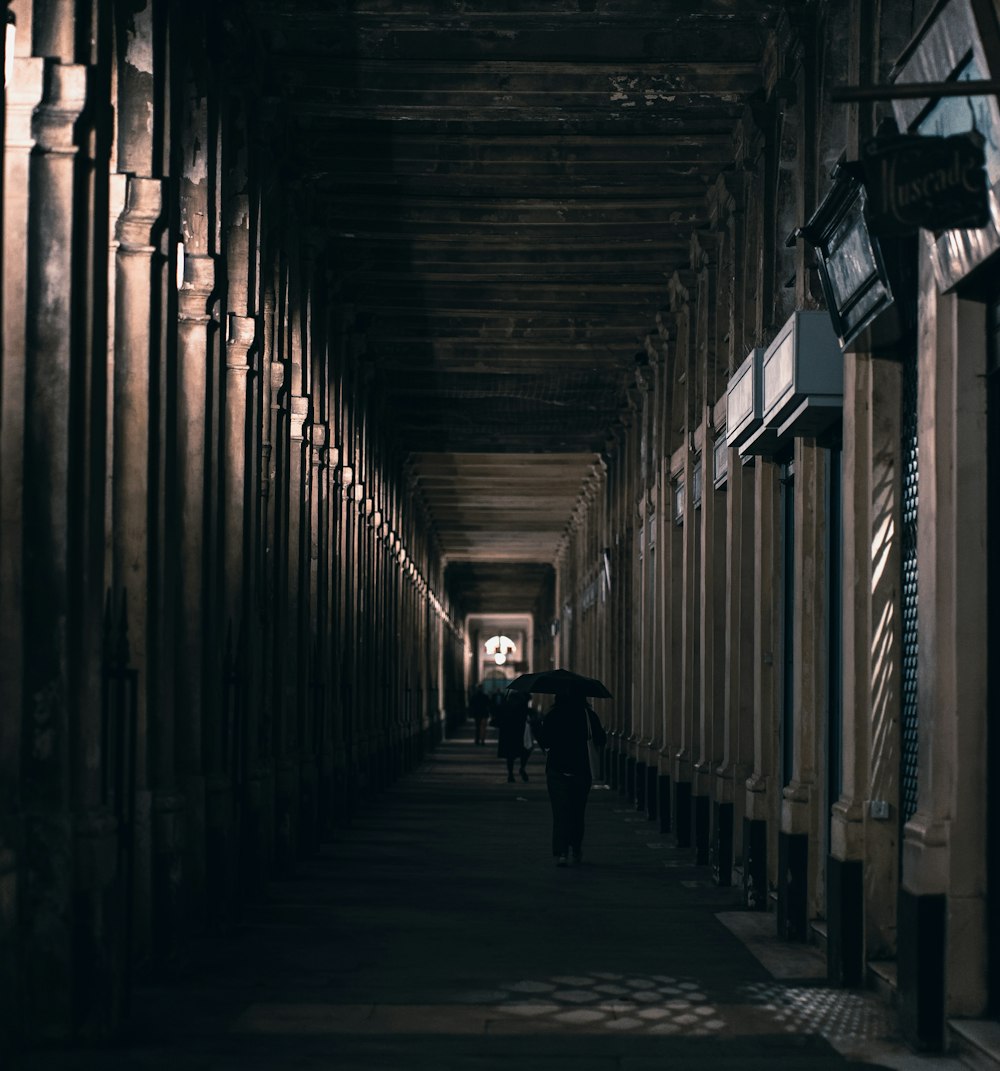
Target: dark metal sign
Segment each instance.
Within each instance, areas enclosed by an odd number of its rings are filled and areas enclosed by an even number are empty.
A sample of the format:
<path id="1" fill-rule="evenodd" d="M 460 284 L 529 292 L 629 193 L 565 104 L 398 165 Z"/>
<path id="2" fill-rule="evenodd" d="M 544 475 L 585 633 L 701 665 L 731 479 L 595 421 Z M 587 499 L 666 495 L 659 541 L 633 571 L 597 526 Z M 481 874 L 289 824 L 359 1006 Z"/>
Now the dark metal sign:
<path id="1" fill-rule="evenodd" d="M 952 229 L 981 228 L 990 222 L 988 191 L 982 136 L 976 130 L 947 137 L 904 135 L 876 138 L 865 145 L 861 158 L 868 197 L 867 213 L 870 232 L 882 235 L 907 235 L 921 228 L 937 232 Z"/>

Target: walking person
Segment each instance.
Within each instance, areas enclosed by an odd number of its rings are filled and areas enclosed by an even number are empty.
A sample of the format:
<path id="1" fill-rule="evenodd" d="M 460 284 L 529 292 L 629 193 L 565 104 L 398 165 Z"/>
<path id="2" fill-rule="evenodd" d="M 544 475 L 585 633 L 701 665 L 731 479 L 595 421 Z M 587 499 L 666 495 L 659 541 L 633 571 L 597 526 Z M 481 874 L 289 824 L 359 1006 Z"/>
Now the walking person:
<path id="1" fill-rule="evenodd" d="M 529 725 L 530 708 L 528 697 L 524 692 L 510 692 L 497 715 L 498 737 L 498 757 L 505 759 L 507 764 L 507 782 L 514 782 L 514 763 L 519 762 L 520 779 L 526 783 L 529 779 L 526 766 L 532 747 L 531 731 Z"/>
<path id="2" fill-rule="evenodd" d="M 547 751 L 546 772 L 547 787 L 552 811 L 552 853 L 559 867 L 567 866 L 571 858 L 574 864 L 582 863 L 582 848 L 585 810 L 592 783 L 590 745 L 601 749 L 606 741 L 606 732 L 581 691 L 557 694 L 553 705 L 535 731 L 538 742 Z"/>
<path id="3" fill-rule="evenodd" d="M 492 709 L 490 700 L 481 683 L 475 689 L 470 699 L 468 710 L 469 714 L 473 719 L 475 724 L 475 745 L 486 745 L 486 732 Z"/>

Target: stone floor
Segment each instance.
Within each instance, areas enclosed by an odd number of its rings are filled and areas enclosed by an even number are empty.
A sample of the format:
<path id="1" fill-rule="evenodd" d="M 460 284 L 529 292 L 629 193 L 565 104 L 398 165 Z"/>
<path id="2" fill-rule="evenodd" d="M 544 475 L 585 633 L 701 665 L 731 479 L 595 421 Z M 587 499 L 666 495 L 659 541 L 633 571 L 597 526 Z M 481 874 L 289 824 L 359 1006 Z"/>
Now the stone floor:
<path id="1" fill-rule="evenodd" d="M 944 1068 L 961 1066 L 947 1058 L 918 1058 L 898 1042 L 892 1013 L 871 994 L 828 988 L 814 950 L 789 948 L 771 936 L 773 918 L 740 912 L 736 891 L 714 888 L 706 867 L 697 868 L 613 791 L 595 789 L 590 800 L 584 865 L 557 870 L 548 851 L 549 816 L 540 756 L 529 766 L 530 782 L 509 784 L 492 747 L 476 748 L 467 732 L 440 747 L 424 766 L 365 808 L 361 816 L 291 880 L 273 883 L 265 900 L 248 908 L 230 934 L 189 943 L 178 976 L 168 985 L 138 987 L 127 1037 L 113 1047 L 33 1052 L 24 1063 L 32 1071 L 81 1071 L 109 1067 L 142 1071 L 244 1071 L 297 1069 L 483 1071 L 517 1066 L 527 1071 L 639 1071 L 657 1068 Z"/>

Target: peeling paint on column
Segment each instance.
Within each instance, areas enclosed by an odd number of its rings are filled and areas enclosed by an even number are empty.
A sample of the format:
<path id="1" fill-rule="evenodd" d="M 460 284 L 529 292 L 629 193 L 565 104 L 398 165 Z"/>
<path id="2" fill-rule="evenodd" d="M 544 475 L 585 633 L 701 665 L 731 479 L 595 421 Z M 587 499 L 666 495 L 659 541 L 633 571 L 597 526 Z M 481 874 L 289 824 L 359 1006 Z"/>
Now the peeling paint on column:
<path id="1" fill-rule="evenodd" d="M 153 40 L 153 27 L 152 4 L 148 3 L 144 9 L 133 13 L 129 29 L 126 53 L 126 63 L 140 73 L 152 75 L 154 71 Z"/>

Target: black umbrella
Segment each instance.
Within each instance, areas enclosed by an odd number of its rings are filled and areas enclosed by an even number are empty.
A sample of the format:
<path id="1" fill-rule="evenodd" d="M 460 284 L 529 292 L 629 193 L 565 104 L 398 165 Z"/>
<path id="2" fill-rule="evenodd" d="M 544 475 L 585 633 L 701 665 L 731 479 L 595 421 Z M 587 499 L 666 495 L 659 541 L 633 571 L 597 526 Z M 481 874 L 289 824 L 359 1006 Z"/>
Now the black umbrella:
<path id="1" fill-rule="evenodd" d="M 601 682 L 564 669 L 555 669 L 521 675 L 510 682 L 508 688 L 515 691 L 559 695 L 573 694 L 601 698 L 612 698 L 611 694 Z"/>

